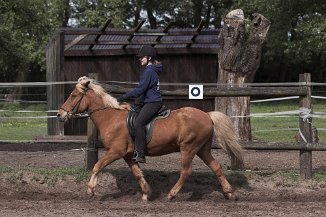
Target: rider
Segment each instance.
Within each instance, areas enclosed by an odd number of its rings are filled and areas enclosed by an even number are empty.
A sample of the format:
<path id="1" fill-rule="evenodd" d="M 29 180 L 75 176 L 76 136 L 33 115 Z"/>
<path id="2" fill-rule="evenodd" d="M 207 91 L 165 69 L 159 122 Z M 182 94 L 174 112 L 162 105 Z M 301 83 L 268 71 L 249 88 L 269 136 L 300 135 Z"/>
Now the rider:
<path id="1" fill-rule="evenodd" d="M 143 73 L 141 74 L 139 84 L 135 88 L 118 98 L 119 103 L 127 99 L 131 98 L 140 97 L 140 105 L 141 109 L 135 121 L 135 149 L 133 158 L 132 158 L 134 162 L 145 163 L 146 138 L 146 131 L 145 127 L 156 115 L 159 110 L 163 105 L 160 91 L 159 86 L 159 77 L 162 72 L 162 64 L 158 61 L 157 56 L 156 50 L 152 46 L 146 45 L 141 47 L 137 55 L 142 66 L 145 66 Z"/>

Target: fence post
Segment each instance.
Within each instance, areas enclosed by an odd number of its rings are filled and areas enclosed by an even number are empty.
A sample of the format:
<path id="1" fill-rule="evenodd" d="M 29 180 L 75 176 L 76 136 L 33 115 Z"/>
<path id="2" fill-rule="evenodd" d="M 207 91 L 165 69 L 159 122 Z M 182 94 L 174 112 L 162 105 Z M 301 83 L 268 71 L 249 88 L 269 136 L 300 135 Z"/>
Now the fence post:
<path id="1" fill-rule="evenodd" d="M 87 141 L 86 160 L 86 169 L 91 171 L 98 160 L 98 149 L 96 146 L 96 142 L 98 138 L 98 132 L 94 124 L 90 118 L 88 118 L 87 125 Z"/>
<path id="2" fill-rule="evenodd" d="M 87 123 L 87 141 L 86 160 L 86 169 L 91 171 L 98 160 L 98 148 L 96 147 L 96 143 L 98 139 L 98 132 L 94 124 L 90 118 L 88 118 Z M 98 74 L 96 73 L 90 73 L 89 72 L 88 77 L 93 79 L 98 80 Z"/>
<path id="3" fill-rule="evenodd" d="M 312 140 L 312 125 L 311 127 L 312 119 L 310 115 L 311 114 L 305 114 L 307 118 L 305 121 L 301 114 L 299 117 L 299 127 L 300 135 L 302 136 L 303 146 L 307 147 L 311 146 Z M 306 150 L 300 150 L 300 176 L 304 179 L 311 179 L 312 177 L 312 151 Z M 302 113 L 301 109 L 306 109 L 311 111 L 312 113 L 311 92 L 311 74 L 309 73 L 303 73 L 305 74 L 300 74 L 299 81 L 302 82 L 306 82 L 307 88 L 307 92 L 306 96 L 300 96 L 299 104 L 300 110 L 300 114 Z"/>

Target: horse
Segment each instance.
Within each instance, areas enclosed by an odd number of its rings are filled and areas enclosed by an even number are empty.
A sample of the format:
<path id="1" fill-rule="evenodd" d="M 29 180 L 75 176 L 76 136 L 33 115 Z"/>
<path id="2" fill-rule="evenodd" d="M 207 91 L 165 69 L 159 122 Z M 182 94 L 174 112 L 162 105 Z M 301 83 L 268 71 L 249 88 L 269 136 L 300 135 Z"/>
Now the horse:
<path id="1" fill-rule="evenodd" d="M 181 166 L 179 178 L 167 195 L 168 200 L 172 200 L 181 189 L 185 182 L 192 172 L 192 164 L 193 158 L 197 155 L 213 172 L 219 179 L 225 198 L 231 200 L 237 200 L 237 197 L 232 187 L 226 178 L 223 170 L 219 162 L 212 157 L 211 150 L 211 145 L 214 138 L 218 143 L 238 165 L 243 165 L 243 150 L 239 143 L 233 124 L 228 116 L 218 111 L 206 112 L 193 107 L 184 107 L 172 111 L 167 118 L 155 120 L 151 142 L 148 143 L 146 155 L 152 157 L 165 155 L 176 152 L 180 152 L 180 162 Z M 123 158 L 131 170 L 141 189 L 143 201 L 150 200 L 151 192 L 151 188 L 145 179 L 139 164 L 132 161 L 134 146 L 131 137 L 128 132 L 126 120 L 128 112 L 131 108 L 129 103 L 119 103 L 116 98 L 107 93 L 102 86 L 90 78 L 84 76 L 79 78 L 75 88 L 67 99 L 59 109 L 57 116 L 59 120 L 64 122 L 82 113 L 88 112 L 89 116 L 98 130 L 104 147 L 106 150 L 105 154 L 98 161 L 93 168 L 91 176 L 87 186 L 87 192 L 90 196 L 94 195 L 99 173 L 104 168 L 116 160 Z"/>

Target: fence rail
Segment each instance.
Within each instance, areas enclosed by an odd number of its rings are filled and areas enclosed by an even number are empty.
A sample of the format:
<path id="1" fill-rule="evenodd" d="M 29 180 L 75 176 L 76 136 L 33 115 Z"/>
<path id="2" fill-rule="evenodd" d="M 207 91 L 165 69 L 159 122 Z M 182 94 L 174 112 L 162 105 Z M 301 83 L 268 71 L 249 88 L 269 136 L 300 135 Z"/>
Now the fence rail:
<path id="1" fill-rule="evenodd" d="M 204 94 L 203 92 L 204 97 L 223 97 L 246 96 L 304 96 L 307 94 L 308 88 L 307 86 L 289 87 L 231 87 L 224 86 L 215 88 L 209 87 L 204 87 Z M 170 90 L 161 90 L 161 94 L 164 96 L 173 96 L 188 97 L 189 90 L 185 88 L 184 89 Z M 118 94 L 126 93 L 132 88 L 127 88 L 115 85 L 107 85 L 106 90 L 111 93 Z"/>

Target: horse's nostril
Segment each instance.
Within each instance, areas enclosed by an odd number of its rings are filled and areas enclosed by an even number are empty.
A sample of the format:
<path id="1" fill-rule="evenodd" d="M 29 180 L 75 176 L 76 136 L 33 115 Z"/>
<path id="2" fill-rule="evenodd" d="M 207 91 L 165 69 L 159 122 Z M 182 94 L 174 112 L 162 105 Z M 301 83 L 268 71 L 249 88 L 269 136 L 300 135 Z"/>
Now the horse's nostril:
<path id="1" fill-rule="evenodd" d="M 62 116 L 58 113 L 57 116 L 58 117 Z"/>

